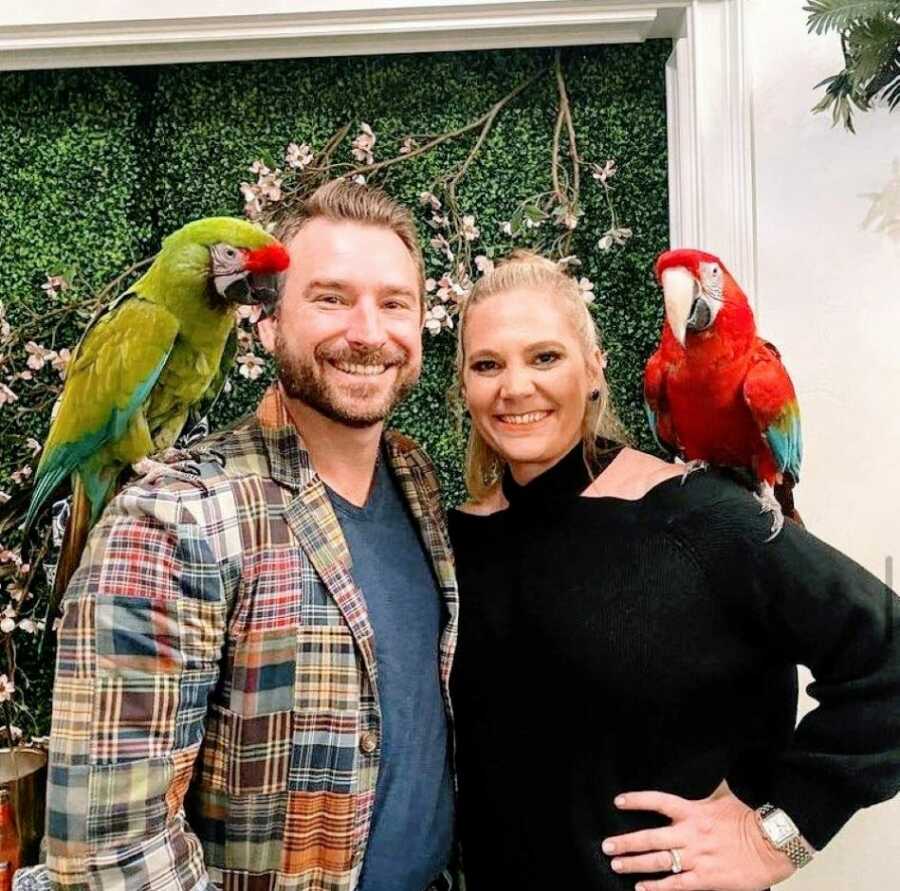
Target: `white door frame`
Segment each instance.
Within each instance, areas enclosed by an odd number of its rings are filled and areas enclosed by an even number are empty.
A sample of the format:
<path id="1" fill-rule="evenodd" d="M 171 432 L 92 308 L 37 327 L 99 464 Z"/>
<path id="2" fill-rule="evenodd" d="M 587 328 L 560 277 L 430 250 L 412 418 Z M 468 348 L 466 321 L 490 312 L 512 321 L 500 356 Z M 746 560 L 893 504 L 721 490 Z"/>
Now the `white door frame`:
<path id="1" fill-rule="evenodd" d="M 671 245 L 703 248 L 719 255 L 751 294 L 756 294 L 756 246 L 750 93 L 744 43 L 745 0 L 401 0 L 257 0 L 248 16 L 246 0 L 156 0 L 152 5 L 143 0 L 40 0 L 33 4 L 9 2 L 0 12 L 0 71 L 93 66 L 153 64 L 344 55 L 636 42 L 652 38 L 672 38 L 674 48 L 667 65 L 670 231 Z"/>

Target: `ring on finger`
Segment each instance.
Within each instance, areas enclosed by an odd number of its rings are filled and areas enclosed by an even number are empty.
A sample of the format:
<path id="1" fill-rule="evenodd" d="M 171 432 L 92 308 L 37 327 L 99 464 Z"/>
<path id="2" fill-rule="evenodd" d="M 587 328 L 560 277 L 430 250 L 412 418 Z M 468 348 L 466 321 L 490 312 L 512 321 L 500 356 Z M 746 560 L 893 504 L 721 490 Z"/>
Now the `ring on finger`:
<path id="1" fill-rule="evenodd" d="M 683 864 L 680 853 L 678 849 L 669 849 L 669 853 L 671 857 L 671 872 L 674 874 L 680 874 L 683 870 Z"/>

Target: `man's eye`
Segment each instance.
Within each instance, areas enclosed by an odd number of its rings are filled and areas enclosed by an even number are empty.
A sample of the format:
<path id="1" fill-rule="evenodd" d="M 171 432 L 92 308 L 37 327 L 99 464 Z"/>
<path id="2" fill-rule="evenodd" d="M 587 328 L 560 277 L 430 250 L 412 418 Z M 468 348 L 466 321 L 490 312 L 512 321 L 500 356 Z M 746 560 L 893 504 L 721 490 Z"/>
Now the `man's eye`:
<path id="1" fill-rule="evenodd" d="M 316 302 L 322 302 L 332 304 L 338 304 L 342 302 L 340 295 L 334 294 L 323 294 L 316 297 Z"/>

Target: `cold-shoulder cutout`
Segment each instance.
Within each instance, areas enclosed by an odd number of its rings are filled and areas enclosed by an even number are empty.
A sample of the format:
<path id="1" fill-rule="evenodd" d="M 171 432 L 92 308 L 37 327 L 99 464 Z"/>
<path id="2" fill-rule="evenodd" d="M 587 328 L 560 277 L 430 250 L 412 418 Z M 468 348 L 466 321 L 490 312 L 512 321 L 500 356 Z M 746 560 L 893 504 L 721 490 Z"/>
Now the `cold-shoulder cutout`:
<path id="1" fill-rule="evenodd" d="M 670 478 L 683 476 L 684 466 L 677 465 L 632 448 L 626 447 L 616 457 L 604 471 L 581 493 L 583 498 L 614 498 L 626 501 L 639 501 L 657 486 Z"/>

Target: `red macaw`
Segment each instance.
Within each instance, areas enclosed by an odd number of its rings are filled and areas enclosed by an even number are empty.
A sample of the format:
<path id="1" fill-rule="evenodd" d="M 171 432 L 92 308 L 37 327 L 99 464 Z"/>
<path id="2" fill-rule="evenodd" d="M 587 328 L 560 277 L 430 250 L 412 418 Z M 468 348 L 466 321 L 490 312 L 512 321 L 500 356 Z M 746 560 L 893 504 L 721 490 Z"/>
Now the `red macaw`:
<path id="1" fill-rule="evenodd" d="M 697 250 L 679 249 L 662 253 L 656 263 L 655 272 L 664 294 L 666 318 L 659 347 L 647 363 L 644 376 L 645 406 L 650 427 L 660 446 L 688 462 L 687 473 L 711 463 L 751 472 L 762 510 L 773 514 L 772 538 L 782 529 L 784 513 L 797 519 L 790 490 L 799 479 L 802 451 L 800 415 L 795 389 L 775 347 L 757 335 L 753 312 L 741 288 L 716 256 Z"/>

